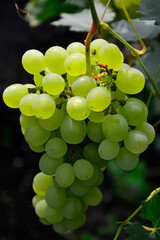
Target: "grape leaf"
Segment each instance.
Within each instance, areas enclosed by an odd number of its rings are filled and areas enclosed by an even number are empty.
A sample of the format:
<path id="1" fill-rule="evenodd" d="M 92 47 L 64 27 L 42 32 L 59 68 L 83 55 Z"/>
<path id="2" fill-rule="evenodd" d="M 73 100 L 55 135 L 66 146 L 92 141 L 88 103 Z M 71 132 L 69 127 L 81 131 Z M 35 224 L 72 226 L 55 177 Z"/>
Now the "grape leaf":
<path id="1" fill-rule="evenodd" d="M 129 236 L 126 240 L 153 240 L 156 238 L 153 238 L 152 233 L 153 232 L 150 232 L 145 229 L 144 228 L 139 222 L 134 222 L 136 223 L 131 223 L 130 225 L 125 228 L 126 232 L 130 235 Z"/>
<path id="2" fill-rule="evenodd" d="M 160 228 L 160 197 L 159 195 L 155 195 L 157 196 L 154 196 L 150 202 L 143 202 L 141 210 L 141 212 L 140 216 L 143 218 L 148 220 L 152 222 L 154 228 Z"/>
<path id="3" fill-rule="evenodd" d="M 67 2 L 63 2 L 60 0 L 34 0 L 30 0 L 26 5 L 25 9 L 30 13 L 29 21 L 32 25 L 32 21 L 38 22 L 37 23 L 37 25 L 42 21 L 46 20 L 54 16 L 57 16 L 61 14 L 62 12 L 73 13 L 83 8 L 81 7 L 75 3 L 74 4 Z"/>
<path id="4" fill-rule="evenodd" d="M 158 42 L 154 41 L 153 43 L 152 41 L 152 45 L 151 48 L 147 50 L 147 52 L 143 55 L 141 57 L 142 62 L 143 62 L 147 69 L 153 79 L 154 79 L 158 66 L 160 63 L 160 44 Z M 135 67 L 144 73 L 145 77 L 147 78 L 147 77 L 138 61 L 136 61 Z M 159 71 L 156 81 L 156 82 L 160 82 L 160 71 Z"/>
<path id="5" fill-rule="evenodd" d="M 77 31 L 88 32 L 90 29 L 92 22 L 91 14 L 89 9 L 85 9 L 77 13 L 69 14 L 65 13 L 61 14 L 61 19 L 58 20 L 51 23 L 52 25 L 59 26 L 69 26 L 71 31 Z M 109 8 L 108 8 L 104 18 L 104 22 L 105 21 L 109 22 L 113 20 L 115 16 L 115 13 Z M 96 9 L 99 14 L 99 18 L 100 17 L 103 12 L 105 8 L 105 6 L 101 3 L 95 2 Z"/>
<path id="6" fill-rule="evenodd" d="M 153 20 L 155 21 L 155 25 L 160 25 L 160 4 L 159 0 L 142 0 L 140 4 L 140 8 L 138 12 L 139 12 L 145 16 L 140 17 L 142 18 L 140 19 Z"/>
<path id="7" fill-rule="evenodd" d="M 144 20 L 143 21 L 138 19 L 133 19 L 132 21 L 137 31 L 142 39 L 147 38 L 153 39 L 154 38 L 160 33 L 160 28 L 154 25 L 154 21 Z M 134 32 L 131 26 L 127 20 L 120 20 L 122 21 L 115 22 L 112 24 L 112 28 L 122 37 L 127 41 L 138 41 L 137 37 Z"/>

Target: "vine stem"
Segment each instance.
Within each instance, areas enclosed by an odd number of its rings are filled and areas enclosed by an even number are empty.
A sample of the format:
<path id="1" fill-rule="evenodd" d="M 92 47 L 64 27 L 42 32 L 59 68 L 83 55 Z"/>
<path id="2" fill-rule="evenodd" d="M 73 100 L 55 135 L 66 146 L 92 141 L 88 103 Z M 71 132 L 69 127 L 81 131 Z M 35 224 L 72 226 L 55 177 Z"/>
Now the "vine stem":
<path id="1" fill-rule="evenodd" d="M 130 221 L 134 216 L 138 214 L 138 213 L 142 207 L 142 203 L 126 220 L 122 222 L 121 222 L 120 226 L 119 226 L 115 236 L 113 240 L 117 240 L 121 232 L 124 228 L 126 226 L 130 223 Z M 149 202 L 152 198 L 160 192 L 160 187 L 152 191 L 145 201 L 145 202 Z"/>
<path id="2" fill-rule="evenodd" d="M 84 40 L 85 46 L 86 63 L 86 72 L 85 74 L 91 75 L 91 71 L 90 56 L 90 44 L 93 37 L 96 33 L 98 30 L 98 26 L 100 21 L 99 20 L 95 6 L 94 1 L 92 0 L 88 0 L 88 4 L 91 12 L 92 20 L 93 22 L 90 30 L 88 34 L 87 35 L 85 42 Z"/>

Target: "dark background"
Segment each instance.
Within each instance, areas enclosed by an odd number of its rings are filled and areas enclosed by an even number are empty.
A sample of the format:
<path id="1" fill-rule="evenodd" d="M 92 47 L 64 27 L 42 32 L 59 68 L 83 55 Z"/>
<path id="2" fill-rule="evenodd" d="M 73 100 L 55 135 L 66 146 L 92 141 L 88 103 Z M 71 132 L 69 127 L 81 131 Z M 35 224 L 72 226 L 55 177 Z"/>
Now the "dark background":
<path id="1" fill-rule="evenodd" d="M 44 239 L 50 240 L 51 239 L 61 240 L 65 239 L 80 240 L 88 240 L 113 239 L 113 235 L 114 225 L 111 224 L 118 220 L 126 219 L 138 205 L 127 201 L 127 192 L 124 192 L 124 198 L 118 197 L 114 193 L 114 189 L 110 176 L 105 171 L 105 180 L 101 187 L 104 196 L 103 201 L 98 207 L 90 207 L 87 211 L 87 220 L 85 226 L 73 233 L 68 233 L 63 236 L 57 234 L 49 227 L 42 225 L 35 214 L 31 202 L 34 195 L 32 188 L 32 181 L 36 173 L 39 173 L 38 162 L 41 154 L 33 153 L 29 148 L 25 142 L 19 124 L 19 110 L 11 109 L 4 105 L 0 96 L 0 146 L 1 150 L 0 165 L 0 240 L 17 240 L 21 239 L 25 240 Z M 1 97 L 5 88 L 13 83 L 33 83 L 32 77 L 28 75 L 22 67 L 21 60 L 23 53 L 29 49 L 37 49 L 44 53 L 50 47 L 54 45 L 58 45 L 65 48 L 72 42 L 76 41 L 83 42 L 87 33 L 82 33 L 70 32 L 68 28 L 60 27 L 56 28 L 52 26 L 47 22 L 36 28 L 30 28 L 26 22 L 19 17 L 14 6 L 14 1 L 8 0 L 1 0 L 0 7 L 0 91 Z M 152 161 L 152 174 L 154 169 L 158 167 L 158 153 L 149 148 L 143 156 L 148 161 L 148 167 L 150 167 L 150 153 L 152 150 L 152 159 L 154 159 L 154 164 Z M 159 179 L 159 173 L 147 177 L 147 180 L 152 184 L 153 188 L 157 187 L 156 183 Z M 109 233 L 104 229 L 108 224 L 110 228 L 111 235 L 106 235 Z M 25 1 L 19 1 L 19 7 L 24 8 Z M 126 235 L 122 234 L 120 239 L 124 239 Z"/>

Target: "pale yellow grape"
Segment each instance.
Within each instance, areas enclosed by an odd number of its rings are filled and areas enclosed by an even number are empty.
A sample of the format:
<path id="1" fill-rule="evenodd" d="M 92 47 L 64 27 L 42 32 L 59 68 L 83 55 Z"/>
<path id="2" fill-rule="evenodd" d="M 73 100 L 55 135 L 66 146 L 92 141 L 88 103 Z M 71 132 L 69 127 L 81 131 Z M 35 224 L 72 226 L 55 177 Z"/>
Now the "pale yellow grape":
<path id="1" fill-rule="evenodd" d="M 145 78 L 143 74 L 143 73 L 138 70 L 134 68 L 125 68 L 127 69 L 123 69 L 118 72 L 116 82 L 116 86 L 123 92 L 127 94 L 136 94 L 142 91 L 144 87 L 145 83 Z"/>
<path id="2" fill-rule="evenodd" d="M 63 78 L 58 74 L 54 73 L 50 73 L 48 74 L 44 77 L 42 81 L 42 85 L 44 89 L 44 91 L 45 91 L 50 94 L 53 95 L 57 95 L 63 92 L 63 91 L 65 87 L 65 82 Z"/>
<path id="3" fill-rule="evenodd" d="M 49 95 L 45 93 L 38 95 L 37 96 L 34 100 L 32 106 L 33 112 L 36 117 L 42 119 L 46 119 L 51 117 L 55 111 L 56 106 L 55 103 L 54 99 Z"/>
<path id="4" fill-rule="evenodd" d="M 46 51 L 45 56 L 45 58 L 46 64 L 49 70 L 54 73 L 61 74 L 59 75 L 66 73 L 65 66 L 64 68 L 64 63 L 69 54 L 68 53 L 64 48 L 58 46 L 54 46 L 50 48 Z"/>
<path id="5" fill-rule="evenodd" d="M 119 49 L 115 44 L 109 43 L 111 44 L 106 44 L 101 47 L 99 51 L 99 55 L 100 61 L 102 64 L 107 65 L 108 69 L 113 69 L 115 71 L 119 69 L 122 65 L 124 60 L 124 57 L 122 53 Z"/>
<path id="6" fill-rule="evenodd" d="M 22 113 L 27 116 L 32 116 L 34 115 L 33 111 L 32 106 L 34 100 L 37 96 L 37 94 L 33 94 L 35 93 L 31 94 L 28 94 L 24 96 L 21 100 L 19 104 L 19 108 Z"/>
<path id="7" fill-rule="evenodd" d="M 19 103 L 22 98 L 23 97 L 28 94 L 28 90 L 26 86 L 21 84 L 13 84 L 9 86 L 4 90 L 3 95 L 3 100 L 6 105 L 11 108 L 17 108 L 19 107 Z"/>
<path id="8" fill-rule="evenodd" d="M 81 74 L 85 72 L 86 68 L 86 62 L 85 55 L 80 53 L 74 53 L 70 55 L 66 58 L 64 65 L 67 73 L 73 76 L 81 75 Z"/>
<path id="9" fill-rule="evenodd" d="M 24 68 L 28 73 L 32 74 L 36 74 L 40 73 L 43 69 L 44 71 L 46 67 L 46 65 L 45 61 L 44 56 L 40 51 L 33 49 L 27 51 L 23 54 L 22 59 L 22 64 Z"/>
<path id="10" fill-rule="evenodd" d="M 74 42 L 70 44 L 69 44 L 67 48 L 68 49 L 66 49 L 69 54 L 76 53 L 80 53 L 85 54 L 85 47 L 82 43 L 78 42 Z"/>

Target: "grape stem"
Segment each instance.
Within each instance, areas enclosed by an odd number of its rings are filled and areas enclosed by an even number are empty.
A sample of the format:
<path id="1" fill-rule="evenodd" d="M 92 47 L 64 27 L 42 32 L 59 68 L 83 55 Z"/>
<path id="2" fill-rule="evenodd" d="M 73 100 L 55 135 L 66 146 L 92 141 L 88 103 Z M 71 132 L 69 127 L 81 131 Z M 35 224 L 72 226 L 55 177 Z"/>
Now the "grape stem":
<path id="1" fill-rule="evenodd" d="M 130 220 L 138 214 L 142 207 L 142 203 L 126 220 L 122 222 L 121 222 L 120 226 L 119 226 L 115 236 L 113 240 L 117 240 L 121 232 L 126 226 L 130 224 Z M 153 197 L 159 193 L 160 193 L 160 187 L 152 191 L 145 201 L 145 202 L 149 202 Z"/>
<path id="2" fill-rule="evenodd" d="M 94 1 L 92 0 L 88 0 L 88 4 L 91 12 L 93 22 L 90 30 L 84 42 L 85 44 L 86 63 L 86 72 L 85 74 L 91 75 L 91 71 L 90 56 L 90 44 L 93 37 L 96 33 L 98 30 L 98 26 L 100 21 L 99 20 L 95 7 Z"/>

